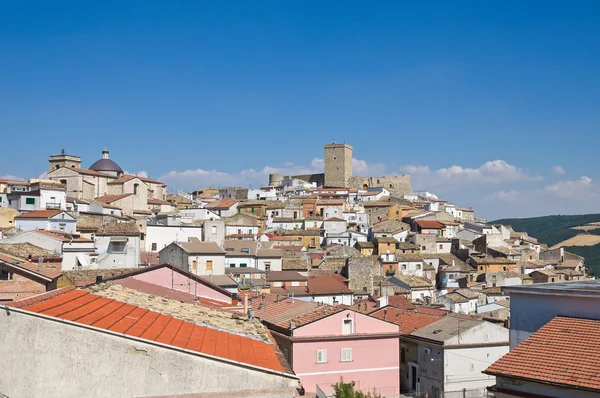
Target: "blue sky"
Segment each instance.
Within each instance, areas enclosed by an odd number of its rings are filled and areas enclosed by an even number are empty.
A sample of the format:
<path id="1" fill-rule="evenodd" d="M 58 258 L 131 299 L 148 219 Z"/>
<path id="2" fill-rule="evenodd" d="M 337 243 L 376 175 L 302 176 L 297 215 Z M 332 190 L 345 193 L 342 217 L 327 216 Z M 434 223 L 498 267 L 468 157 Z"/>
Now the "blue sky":
<path id="1" fill-rule="evenodd" d="M 98 158 L 105 144 L 122 168 L 163 179 L 174 189 L 194 189 L 206 185 L 261 185 L 269 171 L 319 171 L 323 144 L 335 139 L 353 144 L 357 174 L 411 173 L 414 188 L 426 189 L 488 217 L 600 212 L 598 152 L 600 119 L 600 2 L 511 1 L 415 2 L 298 1 L 214 2 L 0 2 L 0 133 L 4 156 L 0 157 L 0 176 L 36 177 L 47 168 L 47 155 L 65 151 L 82 156 L 85 168 Z"/>

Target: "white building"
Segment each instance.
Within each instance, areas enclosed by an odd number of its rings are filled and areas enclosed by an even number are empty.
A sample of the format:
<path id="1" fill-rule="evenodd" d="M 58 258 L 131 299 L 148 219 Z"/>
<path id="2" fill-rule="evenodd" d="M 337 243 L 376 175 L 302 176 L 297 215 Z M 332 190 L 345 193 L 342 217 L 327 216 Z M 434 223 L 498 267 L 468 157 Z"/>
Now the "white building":
<path id="1" fill-rule="evenodd" d="M 475 393 L 484 394 L 487 386 L 495 385 L 495 377 L 486 375 L 482 373 L 490 364 L 508 352 L 509 348 L 509 334 L 508 329 L 490 322 L 449 315 L 408 335 L 404 339 L 418 344 L 418 361 L 409 363 L 409 378 L 411 382 L 409 387 L 411 391 L 427 392 L 430 397 L 439 397 L 444 393 L 456 392 L 458 394 L 472 394 L 467 396 L 480 396 Z"/>
<path id="2" fill-rule="evenodd" d="M 202 226 L 185 226 L 181 225 L 171 226 L 155 224 L 148 224 L 146 227 L 146 235 L 144 240 L 145 244 L 144 250 L 147 252 L 158 252 L 173 242 L 185 242 L 192 238 L 196 238 L 201 241 L 203 236 L 202 232 L 203 230 Z"/>
<path id="3" fill-rule="evenodd" d="M 159 263 L 171 263 L 187 271 L 196 275 L 225 275 L 225 251 L 214 242 L 201 242 L 195 238 L 191 238 L 186 242 L 173 242 L 159 252 Z"/>
<path id="4" fill-rule="evenodd" d="M 101 227 L 95 234 L 95 241 L 98 255 L 94 263 L 91 265 L 101 269 L 112 268 L 132 268 L 140 266 L 140 233 L 135 223 L 109 223 Z"/>
<path id="5" fill-rule="evenodd" d="M 23 231 L 36 230 L 49 230 L 60 231 L 68 233 L 76 233 L 76 218 L 65 211 L 61 210 L 37 210 L 25 213 L 15 217 L 15 226 Z"/>

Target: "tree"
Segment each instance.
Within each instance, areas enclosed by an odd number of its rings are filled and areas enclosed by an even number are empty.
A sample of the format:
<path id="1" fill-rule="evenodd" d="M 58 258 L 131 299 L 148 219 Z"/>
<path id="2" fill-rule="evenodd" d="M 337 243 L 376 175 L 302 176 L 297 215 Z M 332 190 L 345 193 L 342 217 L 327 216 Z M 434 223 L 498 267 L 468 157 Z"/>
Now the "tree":
<path id="1" fill-rule="evenodd" d="M 366 393 L 366 394 L 361 391 L 356 391 L 355 386 L 356 382 L 352 381 L 348 383 L 344 383 L 342 376 L 339 382 L 334 385 L 333 386 L 335 394 L 335 398 L 381 398 L 380 394 L 376 393 L 375 389 L 371 392 Z"/>

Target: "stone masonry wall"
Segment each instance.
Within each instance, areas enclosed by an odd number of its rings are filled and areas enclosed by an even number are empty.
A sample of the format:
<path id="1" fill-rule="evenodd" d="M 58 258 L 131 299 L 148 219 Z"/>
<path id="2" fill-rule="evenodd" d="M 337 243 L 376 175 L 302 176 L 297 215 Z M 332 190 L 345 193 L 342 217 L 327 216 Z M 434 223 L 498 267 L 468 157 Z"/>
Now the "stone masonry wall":
<path id="1" fill-rule="evenodd" d="M 410 176 L 406 175 L 400 176 L 367 177 L 353 176 L 348 180 L 348 188 L 353 189 L 363 189 L 364 184 L 369 188 L 378 187 L 382 187 L 389 191 L 391 195 L 402 198 L 404 194 L 409 196 L 412 192 Z"/>

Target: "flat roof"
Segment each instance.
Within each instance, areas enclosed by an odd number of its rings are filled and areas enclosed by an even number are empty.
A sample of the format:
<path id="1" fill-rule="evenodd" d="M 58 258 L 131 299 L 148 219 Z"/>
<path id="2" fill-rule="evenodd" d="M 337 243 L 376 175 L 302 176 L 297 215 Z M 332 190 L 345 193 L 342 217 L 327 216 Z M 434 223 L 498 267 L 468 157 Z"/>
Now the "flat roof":
<path id="1" fill-rule="evenodd" d="M 600 280 L 587 280 L 583 281 L 570 281 L 555 283 L 544 283 L 529 285 L 510 286 L 502 287 L 502 292 L 505 293 L 548 295 L 568 295 L 575 296 L 600 297 Z"/>

